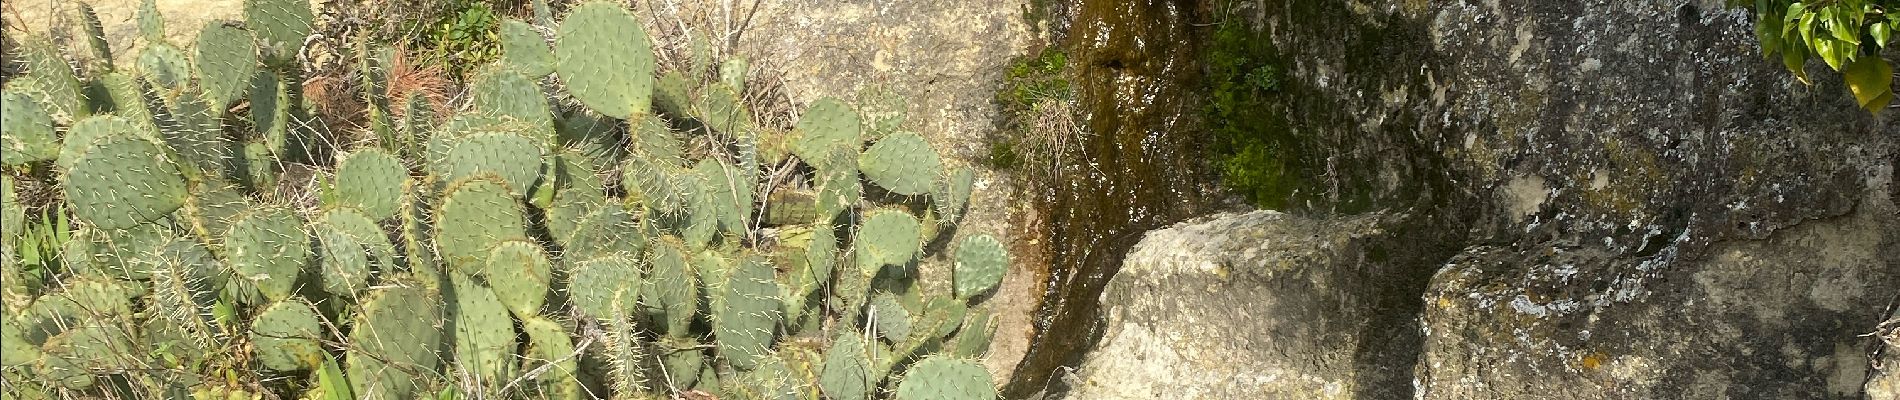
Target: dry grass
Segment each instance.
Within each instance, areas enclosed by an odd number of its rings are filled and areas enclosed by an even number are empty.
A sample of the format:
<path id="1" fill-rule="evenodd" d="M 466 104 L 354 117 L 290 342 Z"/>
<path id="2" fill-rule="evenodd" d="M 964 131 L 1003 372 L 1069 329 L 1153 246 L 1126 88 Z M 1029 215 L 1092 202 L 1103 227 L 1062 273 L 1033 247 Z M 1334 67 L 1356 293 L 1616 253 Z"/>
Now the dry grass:
<path id="1" fill-rule="evenodd" d="M 403 114 L 405 107 L 401 106 L 413 95 L 420 95 L 429 102 L 430 106 L 439 116 L 446 111 L 449 103 L 449 93 L 453 86 L 443 66 L 438 64 L 424 63 L 406 48 L 399 47 L 394 50 L 388 77 L 389 82 L 385 93 L 392 104 L 392 114 L 398 118 L 407 117 Z"/>

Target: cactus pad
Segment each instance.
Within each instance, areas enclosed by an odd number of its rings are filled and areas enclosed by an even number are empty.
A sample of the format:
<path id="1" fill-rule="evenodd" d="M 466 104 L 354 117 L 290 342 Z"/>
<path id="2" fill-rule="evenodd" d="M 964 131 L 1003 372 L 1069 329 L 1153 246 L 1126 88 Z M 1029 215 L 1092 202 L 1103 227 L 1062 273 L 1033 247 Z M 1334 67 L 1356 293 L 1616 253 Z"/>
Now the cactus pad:
<path id="1" fill-rule="evenodd" d="M 820 177 L 817 183 L 819 190 L 816 202 L 820 223 L 829 223 L 836 219 L 838 215 L 857 207 L 863 196 L 859 173 L 854 163 L 857 155 L 855 149 L 838 148 L 830 153 L 832 168 L 818 172 Z"/>
<path id="2" fill-rule="evenodd" d="M 476 76 L 470 86 L 473 99 L 473 107 L 478 111 L 498 116 L 509 117 L 533 127 L 537 131 L 550 134 L 543 143 L 552 144 L 554 139 L 551 135 L 554 127 L 553 119 L 547 103 L 547 97 L 533 79 L 517 70 L 502 68 L 492 68 Z"/>
<path id="3" fill-rule="evenodd" d="M 886 209 L 871 212 L 861 225 L 854 244 L 856 249 L 858 264 L 867 274 L 874 275 L 878 268 L 887 265 L 906 265 L 916 257 L 922 246 L 921 226 L 916 218 L 907 213 L 897 210 Z"/>
<path id="4" fill-rule="evenodd" d="M 981 234 L 967 237 L 958 248 L 953 281 L 954 292 L 957 298 L 966 299 L 980 295 L 994 289 L 1000 283 L 1010 264 L 1010 258 L 1004 245 L 994 237 L 986 234 Z"/>
<path id="5" fill-rule="evenodd" d="M 486 275 L 498 299 L 516 316 L 524 319 L 538 314 L 550 287 L 552 265 L 539 246 L 529 241 L 506 241 L 494 247 L 486 261 Z"/>
<path id="6" fill-rule="evenodd" d="M 64 189 L 75 217 L 105 229 L 127 228 L 163 217 L 182 206 L 186 195 L 185 183 L 177 168 L 166 159 L 164 150 L 152 141 L 134 135 L 117 135 L 103 138 L 88 146 L 74 161 L 64 180 Z"/>
<path id="7" fill-rule="evenodd" d="M 398 207 L 404 184 L 408 177 L 408 171 L 397 158 L 381 150 L 366 148 L 351 153 L 343 157 L 337 166 L 334 192 L 339 203 L 356 208 L 372 219 L 381 220 L 394 215 Z"/>
<path id="8" fill-rule="evenodd" d="M 508 19 L 502 22 L 500 29 L 500 36 L 503 52 L 502 64 L 530 78 L 538 78 L 546 76 L 553 72 L 554 56 L 543 36 L 527 23 L 513 19 Z"/>
<path id="9" fill-rule="evenodd" d="M 144 77 L 160 87 L 175 91 L 182 90 L 191 81 L 191 73 L 188 59 L 184 52 L 168 44 L 160 42 L 150 44 L 141 52 L 137 61 L 138 68 Z"/>
<path id="10" fill-rule="evenodd" d="M 540 177 L 543 166 L 544 149 L 533 139 L 512 133 L 483 132 L 458 139 L 436 165 L 435 171 L 442 178 L 450 181 L 492 172 L 504 179 L 509 190 L 516 195 L 526 195 Z"/>
<path id="11" fill-rule="evenodd" d="M 647 288 L 642 292 L 644 304 L 657 314 L 651 319 L 661 326 L 659 330 L 673 336 L 685 336 L 699 305 L 699 286 L 684 253 L 684 245 L 676 238 L 668 236 L 656 240 L 650 253 L 651 272 L 647 281 Z"/>
<path id="12" fill-rule="evenodd" d="M 974 172 L 968 168 L 962 168 L 944 176 L 935 186 L 932 195 L 933 206 L 936 214 L 942 216 L 946 222 L 955 223 L 960 220 L 966 209 L 974 187 Z"/>
<path id="13" fill-rule="evenodd" d="M 865 353 L 865 342 L 856 332 L 845 331 L 840 333 L 825 352 L 822 370 L 818 383 L 824 395 L 833 400 L 868 400 L 876 383 L 869 375 L 869 365 Z"/>
<path id="14" fill-rule="evenodd" d="M 318 239 L 320 262 L 320 275 L 322 287 L 326 292 L 345 298 L 350 298 L 366 287 L 372 268 L 370 259 L 364 246 L 354 236 L 329 230 L 319 230 L 316 234 Z"/>
<path id="15" fill-rule="evenodd" d="M 923 138 L 913 133 L 902 132 L 890 135 L 875 143 L 859 159 L 860 168 L 868 179 L 891 192 L 902 195 L 920 195 L 928 193 L 941 171 L 941 159 Z"/>
<path id="16" fill-rule="evenodd" d="M 576 377 L 579 368 L 574 356 L 575 349 L 572 339 L 560 324 L 544 317 L 534 316 L 525 316 L 521 318 L 521 326 L 528 338 L 529 346 L 521 367 L 523 371 L 532 371 L 547 365 L 549 370 L 534 378 L 541 393 L 526 397 L 533 398 L 556 399 L 579 399 L 584 398 L 581 386 Z"/>
<path id="17" fill-rule="evenodd" d="M 435 370 L 441 359 L 436 352 L 442 342 L 440 297 L 424 289 L 416 282 L 407 282 L 397 279 L 395 284 L 372 290 L 361 305 L 361 309 L 352 319 L 346 368 L 354 394 L 361 398 L 388 399 L 410 399 L 417 389 L 418 383 Z"/>
<path id="18" fill-rule="evenodd" d="M 796 140 L 792 143 L 791 151 L 814 166 L 823 169 L 832 167 L 830 153 L 835 149 L 847 149 L 855 153 L 861 143 L 861 123 L 859 115 L 843 102 L 834 98 L 826 97 L 813 102 L 800 117 L 795 130 Z"/>
<path id="19" fill-rule="evenodd" d="M 633 310 L 639 298 L 641 285 L 639 270 L 632 259 L 618 256 L 608 256 L 574 263 L 568 273 L 568 296 L 575 309 L 583 315 L 598 319 L 625 318 L 622 314 Z"/>
<path id="20" fill-rule="evenodd" d="M 297 279 L 310 253 L 309 243 L 299 219 L 288 208 L 269 206 L 253 210 L 240 217 L 230 228 L 224 241 L 227 260 L 241 278 L 250 281 L 266 297 L 272 300 L 281 300 L 292 295 L 296 288 Z"/>
<path id="21" fill-rule="evenodd" d="M 483 175 L 462 180 L 450 185 L 436 214 L 435 237 L 438 252 L 452 268 L 481 267 L 480 261 L 489 255 L 488 249 L 505 241 L 527 239 L 526 210 L 500 179 L 492 175 Z M 473 273 L 470 269 L 461 270 Z"/>
<path id="22" fill-rule="evenodd" d="M 911 334 L 911 316 L 908 310 L 904 308 L 899 300 L 895 295 L 888 293 L 881 293 L 873 297 L 868 311 L 871 315 L 874 329 L 878 335 L 894 343 L 903 343 L 909 339 Z"/>
<path id="23" fill-rule="evenodd" d="M 56 158 L 60 149 L 58 139 L 54 131 L 53 118 L 44 105 L 30 95 L 23 93 L 14 86 L 8 86 L 0 97 L 0 114 L 7 116 L 0 120 L 0 164 L 14 166 Z"/>
<path id="24" fill-rule="evenodd" d="M 296 60 L 306 38 L 312 32 L 312 22 L 314 18 L 311 6 L 306 0 L 245 0 L 244 5 L 244 12 L 246 19 L 246 26 L 253 30 L 256 40 L 268 64 L 277 65 L 289 65 Z"/>
<path id="25" fill-rule="evenodd" d="M 906 400 L 988 400 L 997 398 L 998 394 L 986 369 L 980 363 L 943 356 L 929 356 L 911 366 L 904 376 L 896 391 L 895 399 Z"/>
<path id="26" fill-rule="evenodd" d="M 609 2 L 588 2 L 574 7 L 560 24 L 555 46 L 555 67 L 572 95 L 596 112 L 619 119 L 628 119 L 635 115 L 649 112 L 654 81 L 655 63 L 652 45 L 637 19 L 628 10 Z"/>
<path id="27" fill-rule="evenodd" d="M 320 316 L 316 309 L 306 301 L 296 298 L 289 298 L 275 303 L 268 307 L 253 321 L 250 336 L 258 360 L 263 367 L 275 371 L 296 371 L 316 368 L 323 362 L 325 354 L 317 341 L 324 339 Z"/>
<path id="28" fill-rule="evenodd" d="M 464 274 L 450 273 L 454 299 L 448 312 L 455 328 L 453 343 L 457 370 L 456 375 L 463 375 L 472 380 L 475 387 L 498 388 L 507 383 L 503 379 L 511 378 L 514 370 L 516 344 L 514 340 L 516 336 L 508 311 L 491 288 Z"/>
<path id="29" fill-rule="evenodd" d="M 736 265 L 713 297 L 714 311 L 713 326 L 721 355 L 732 365 L 740 369 L 749 370 L 756 368 L 771 349 L 777 325 L 780 319 L 778 293 L 773 267 L 755 258 L 747 258 Z"/>
<path id="30" fill-rule="evenodd" d="M 744 102 L 738 89 L 721 82 L 716 82 L 702 89 L 699 99 L 692 108 L 694 117 L 715 131 L 728 134 L 740 134 L 752 131 L 752 117 Z"/>
<path id="31" fill-rule="evenodd" d="M 238 99 L 250 85 L 256 69 L 256 48 L 249 32 L 242 28 L 227 22 L 214 21 L 207 24 L 198 35 L 193 62 L 206 97 L 218 110 Z"/>
<path id="32" fill-rule="evenodd" d="M 683 389 L 692 387 L 697 381 L 701 371 L 705 364 L 705 353 L 698 347 L 699 343 L 687 338 L 667 336 L 661 338 L 657 343 L 660 352 L 662 367 L 667 376 L 673 381 L 675 386 Z"/>

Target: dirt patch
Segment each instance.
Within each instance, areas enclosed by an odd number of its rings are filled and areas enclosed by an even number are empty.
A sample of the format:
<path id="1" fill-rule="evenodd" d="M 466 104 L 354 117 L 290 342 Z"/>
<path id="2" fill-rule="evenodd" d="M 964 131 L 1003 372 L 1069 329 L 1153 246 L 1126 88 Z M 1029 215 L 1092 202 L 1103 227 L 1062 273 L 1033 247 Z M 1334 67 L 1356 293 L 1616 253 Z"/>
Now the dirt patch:
<path id="1" fill-rule="evenodd" d="M 206 24 L 218 20 L 242 20 L 242 0 L 163 0 L 154 2 L 164 20 L 166 39 L 186 50 Z M 36 35 L 47 35 L 51 33 L 79 35 L 78 2 L 63 0 L 27 0 L 23 1 L 9 1 L 4 7 L 9 29 L 21 29 Z M 105 27 L 106 38 L 110 45 L 115 63 L 130 63 L 145 44 L 140 37 L 136 17 L 142 0 L 96 0 L 89 2 Z M 48 32 L 52 29 L 73 30 L 65 32 Z"/>

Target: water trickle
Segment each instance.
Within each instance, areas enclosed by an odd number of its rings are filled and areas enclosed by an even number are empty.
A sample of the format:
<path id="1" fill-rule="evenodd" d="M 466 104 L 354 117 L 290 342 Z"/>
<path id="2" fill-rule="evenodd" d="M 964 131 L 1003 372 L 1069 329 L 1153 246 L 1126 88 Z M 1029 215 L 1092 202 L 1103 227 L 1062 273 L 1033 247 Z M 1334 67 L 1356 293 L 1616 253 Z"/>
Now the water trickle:
<path id="1" fill-rule="evenodd" d="M 1080 148 L 1067 154 L 1058 172 L 1037 194 L 1037 211 L 1046 218 L 1041 235 L 1051 264 L 1042 301 L 1036 312 L 1031 347 L 1004 393 L 1008 398 L 1022 398 L 1044 390 L 1058 368 L 1076 366 L 1099 333 L 1098 298 L 1109 280 L 1118 270 L 1126 253 L 1145 232 L 1209 211 L 1217 201 L 1215 179 L 1205 159 L 1208 141 L 1197 125 L 1202 101 L 1197 95 L 1200 77 L 1196 0 L 1115 1 L 1084 0 L 1074 5 L 1073 23 L 1062 44 L 1074 54 L 1078 110 L 1088 132 L 1079 138 Z"/>

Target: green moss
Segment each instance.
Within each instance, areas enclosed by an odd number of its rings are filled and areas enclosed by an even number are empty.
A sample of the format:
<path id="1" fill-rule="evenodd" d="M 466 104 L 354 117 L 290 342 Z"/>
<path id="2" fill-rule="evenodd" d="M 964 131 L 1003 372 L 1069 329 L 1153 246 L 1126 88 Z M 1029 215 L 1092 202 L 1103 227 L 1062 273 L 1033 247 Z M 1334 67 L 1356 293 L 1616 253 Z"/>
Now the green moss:
<path id="1" fill-rule="evenodd" d="M 1012 170 L 1027 162 L 1041 160 L 1025 160 L 1025 148 L 1034 148 L 1024 142 L 1030 140 L 1047 140 L 1047 134 L 1039 135 L 1034 129 L 1044 129 L 1037 126 L 1037 107 L 1044 104 L 1073 102 L 1075 98 L 1075 90 L 1070 79 L 1068 55 L 1057 47 L 1048 47 L 1030 56 L 1019 57 L 1010 64 L 1001 87 L 996 93 L 994 99 L 1004 120 L 1004 128 L 988 138 L 989 156 L 985 163 L 990 167 L 999 170 Z"/>
<path id="2" fill-rule="evenodd" d="M 1291 164 L 1294 159 L 1292 137 L 1279 96 L 1282 92 L 1284 77 L 1277 51 L 1268 40 L 1264 40 L 1238 22 L 1227 22 L 1216 27 L 1209 40 L 1204 62 L 1207 67 L 1206 90 L 1211 96 L 1204 110 L 1207 127 L 1214 140 L 1214 146 L 1223 184 L 1241 194 L 1257 205 L 1268 208 L 1283 208 L 1298 183 Z"/>

